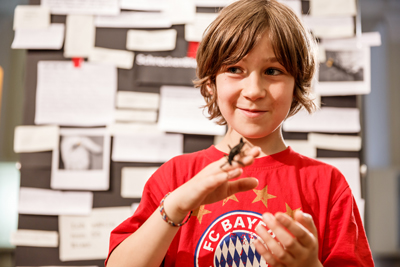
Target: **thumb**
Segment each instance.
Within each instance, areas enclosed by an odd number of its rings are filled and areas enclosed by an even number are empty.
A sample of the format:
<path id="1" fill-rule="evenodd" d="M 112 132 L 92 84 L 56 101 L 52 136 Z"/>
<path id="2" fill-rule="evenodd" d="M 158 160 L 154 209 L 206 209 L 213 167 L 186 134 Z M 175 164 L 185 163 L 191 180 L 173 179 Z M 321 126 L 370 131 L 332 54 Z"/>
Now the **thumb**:
<path id="1" fill-rule="evenodd" d="M 311 215 L 307 213 L 305 213 L 299 210 L 297 210 L 294 215 L 294 219 L 302 225 L 309 231 L 317 238 L 318 238 L 318 232 Z"/>
<path id="2" fill-rule="evenodd" d="M 255 178 L 242 178 L 234 181 L 230 181 L 228 184 L 228 194 L 231 195 L 236 193 L 250 190 L 255 188 L 258 184 L 258 180 Z"/>

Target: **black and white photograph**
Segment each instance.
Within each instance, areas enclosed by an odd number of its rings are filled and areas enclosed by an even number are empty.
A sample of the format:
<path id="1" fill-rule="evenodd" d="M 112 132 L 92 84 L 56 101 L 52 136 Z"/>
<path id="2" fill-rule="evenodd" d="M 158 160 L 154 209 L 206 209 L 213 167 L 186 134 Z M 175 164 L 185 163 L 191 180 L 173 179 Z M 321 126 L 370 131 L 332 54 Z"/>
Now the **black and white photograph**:
<path id="1" fill-rule="evenodd" d="M 60 130 L 59 145 L 57 149 L 53 151 L 52 171 L 51 182 L 51 187 L 55 189 L 97 190 L 107 190 L 109 186 L 109 167 L 110 147 L 110 136 L 106 134 L 105 128 L 87 129 L 80 129 L 66 128 Z"/>
<path id="2" fill-rule="evenodd" d="M 316 83 L 315 88 L 316 93 L 322 96 L 349 95 L 355 95 L 368 94 L 370 91 L 370 50 L 363 48 L 364 49 L 341 50 L 327 49 L 325 50 L 326 56 L 326 61 L 319 64 L 318 82 Z"/>
<path id="3" fill-rule="evenodd" d="M 364 81 L 364 56 L 362 51 L 354 50 L 356 51 L 326 51 L 326 62 L 319 64 L 319 82 L 329 82 L 352 81 Z"/>

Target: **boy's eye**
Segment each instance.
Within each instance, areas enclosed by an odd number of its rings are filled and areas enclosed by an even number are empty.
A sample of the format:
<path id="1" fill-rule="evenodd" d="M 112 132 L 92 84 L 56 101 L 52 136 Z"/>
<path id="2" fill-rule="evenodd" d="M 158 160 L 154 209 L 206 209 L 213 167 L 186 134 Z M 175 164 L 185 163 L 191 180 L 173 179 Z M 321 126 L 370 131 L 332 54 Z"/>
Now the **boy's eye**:
<path id="1" fill-rule="evenodd" d="M 237 67 L 229 67 L 227 70 L 227 72 L 234 74 L 238 74 L 242 73 L 241 69 Z"/>
<path id="2" fill-rule="evenodd" d="M 266 74 L 269 75 L 277 75 L 282 74 L 282 71 L 281 71 L 277 69 L 270 68 L 266 70 Z"/>

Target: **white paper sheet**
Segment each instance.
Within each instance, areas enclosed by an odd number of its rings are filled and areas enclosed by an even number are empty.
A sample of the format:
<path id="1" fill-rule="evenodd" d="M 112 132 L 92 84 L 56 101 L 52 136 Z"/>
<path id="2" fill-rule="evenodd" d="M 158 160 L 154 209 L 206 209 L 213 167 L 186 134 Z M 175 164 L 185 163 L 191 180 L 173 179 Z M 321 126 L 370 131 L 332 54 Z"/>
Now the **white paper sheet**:
<path id="1" fill-rule="evenodd" d="M 177 35 L 177 31 L 174 29 L 169 29 L 167 30 L 150 31 L 138 30 L 128 30 L 126 47 L 128 50 L 143 51 L 170 51 L 175 49 L 176 45 Z"/>
<path id="2" fill-rule="evenodd" d="M 118 122 L 146 122 L 155 123 L 157 120 L 157 111 L 151 110 L 136 110 L 120 109 L 116 109 L 114 115 L 115 113 L 115 121 Z"/>
<path id="3" fill-rule="evenodd" d="M 147 181 L 151 176 L 159 167 L 123 167 L 121 173 L 121 196 L 124 198 L 141 198 L 144 187 Z"/>
<path id="4" fill-rule="evenodd" d="M 230 4 L 231 3 L 238 1 L 236 0 L 195 0 L 195 2 L 196 6 L 201 7 L 224 7 Z"/>
<path id="5" fill-rule="evenodd" d="M 10 243 L 16 246 L 42 247 L 58 247 L 58 232 L 54 231 L 29 230 L 22 229 L 18 229 L 18 230 L 12 233 L 10 239 Z"/>
<path id="6" fill-rule="evenodd" d="M 320 43 L 318 45 L 318 62 L 321 63 L 325 63 L 327 59 L 326 58 L 326 51 L 324 46 Z"/>
<path id="7" fill-rule="evenodd" d="M 50 11 L 47 7 L 43 7 L 34 5 L 17 5 L 14 11 L 14 15 L 13 28 L 14 30 L 21 29 L 45 29 L 49 27 L 50 23 Z"/>
<path id="8" fill-rule="evenodd" d="M 362 140 L 360 136 L 333 135 L 310 133 L 309 132 L 308 137 L 309 142 L 318 148 L 323 149 L 331 150 L 346 151 L 360 151 L 362 144 Z"/>
<path id="9" fill-rule="evenodd" d="M 220 141 L 221 143 L 224 137 L 224 135 L 217 135 L 213 137 L 215 138 L 214 139 L 213 144 L 216 145 L 220 143 Z"/>
<path id="10" fill-rule="evenodd" d="M 303 21 L 307 28 L 311 30 L 316 37 L 323 38 L 344 38 L 353 37 L 355 34 L 355 29 L 354 18 L 350 16 L 338 17 L 318 17 L 306 15 L 302 15 Z"/>
<path id="11" fill-rule="evenodd" d="M 172 24 L 184 24 L 193 22 L 196 12 L 196 8 L 195 1 L 193 0 L 165 0 L 167 4 L 165 9 L 163 11 L 170 19 Z"/>
<path id="12" fill-rule="evenodd" d="M 15 128 L 14 141 L 14 151 L 17 153 L 37 152 L 46 151 L 50 151 L 57 148 L 58 144 L 59 136 L 59 127 L 55 125 L 51 125 L 47 126 L 18 126 Z"/>
<path id="13" fill-rule="evenodd" d="M 314 16 L 356 16 L 357 11 L 356 4 L 356 0 L 334 0 L 336 1 L 328 0 L 310 0 L 310 14 Z"/>
<path id="14" fill-rule="evenodd" d="M 159 106 L 160 98 L 160 94 L 156 93 L 130 92 L 132 91 L 117 91 L 116 102 L 116 108 L 139 109 L 154 110 L 158 110 Z"/>
<path id="15" fill-rule="evenodd" d="M 306 111 L 302 110 L 298 113 L 292 117 L 286 120 L 283 125 L 283 130 L 289 132 L 320 132 L 343 133 L 358 133 L 360 130 L 360 111 L 356 108 L 338 108 L 324 107 L 310 115 Z"/>
<path id="16" fill-rule="evenodd" d="M 40 61 L 38 64 L 38 71 L 36 101 L 35 124 L 54 124 L 72 126 L 100 126 L 109 124 L 113 121 L 113 117 L 115 93 L 117 89 L 117 70 L 113 65 L 97 64 L 83 62 L 81 67 L 74 67 L 72 61 Z"/>
<path id="17" fill-rule="evenodd" d="M 89 15 L 68 15 L 66 19 L 66 33 L 64 51 L 64 57 L 88 57 L 94 47 L 95 41 L 95 32 L 94 20 L 93 16 Z"/>
<path id="18" fill-rule="evenodd" d="M 319 70 L 319 82 L 315 83 L 315 92 L 322 96 L 351 95 L 356 95 L 369 94 L 371 90 L 371 61 L 370 48 L 366 47 L 359 49 L 353 48 L 346 48 L 345 50 L 329 49 L 325 46 L 326 56 L 326 62 L 321 64 L 327 65 L 323 70 L 322 65 Z M 329 81 L 320 79 L 324 71 L 324 79 L 330 79 Z"/>
<path id="19" fill-rule="evenodd" d="M 62 48 L 64 41 L 65 24 L 60 23 L 50 24 L 49 28 L 41 29 L 19 29 L 15 31 L 14 39 L 11 48 L 16 49 L 39 49 L 58 50 Z"/>
<path id="20" fill-rule="evenodd" d="M 349 185 L 356 200 L 362 199 L 361 198 L 361 191 L 360 168 L 360 162 L 358 158 L 317 158 L 317 159 L 326 163 L 334 166 L 339 169 L 339 170 L 344 176 Z"/>
<path id="21" fill-rule="evenodd" d="M 380 46 L 381 44 L 381 36 L 379 32 L 366 32 L 361 34 L 361 36 L 357 36 L 352 38 L 346 38 L 326 39 L 322 39 L 321 41 L 321 45 L 325 48 L 330 49 L 341 50 L 339 49 L 345 50 L 351 48 L 356 48 L 369 47 Z"/>
<path id="22" fill-rule="evenodd" d="M 77 129 L 71 128 L 60 129 L 60 146 L 53 151 L 52 160 L 51 183 L 51 188 L 56 189 L 83 190 L 109 190 L 109 161 L 110 155 L 111 139 L 106 128 L 92 128 L 87 129 L 81 128 Z"/>
<path id="23" fill-rule="evenodd" d="M 312 158 L 316 158 L 317 154 L 317 148 L 307 140 L 291 140 L 285 139 L 285 143 L 289 146 L 295 151 L 305 156 Z"/>
<path id="24" fill-rule="evenodd" d="M 133 10 L 154 11 L 161 11 L 165 9 L 167 4 L 165 0 L 145 0 L 147 1 L 139 0 L 120 0 L 120 8 L 122 9 L 129 10 Z"/>
<path id="25" fill-rule="evenodd" d="M 301 0 L 278 0 L 278 2 L 282 3 L 291 8 L 298 17 L 301 18 L 302 16 L 302 7 Z"/>
<path id="26" fill-rule="evenodd" d="M 183 135 L 179 134 L 151 133 L 136 133 L 138 134 L 122 135 L 115 135 L 113 141 L 112 160 L 116 162 L 149 162 L 162 163 L 167 161 L 173 157 L 183 154 Z"/>
<path id="27" fill-rule="evenodd" d="M 118 68 L 125 69 L 132 69 L 133 65 L 134 57 L 134 53 L 130 51 L 102 48 L 98 47 L 94 47 L 90 52 L 89 55 L 89 59 L 88 57 L 89 62 L 100 63 L 106 63 L 114 65 Z"/>
<path id="28" fill-rule="evenodd" d="M 87 260 L 106 259 L 108 253 L 110 232 L 123 221 L 133 214 L 130 207 L 113 207 L 111 208 L 96 208 L 87 216 L 59 216 L 59 223 L 60 245 L 60 261 Z"/>
<path id="29" fill-rule="evenodd" d="M 218 14 L 219 13 L 196 13 L 193 23 L 189 23 L 185 24 L 185 40 L 189 42 L 200 42 L 202 39 L 203 34 L 208 26 L 217 18 Z"/>
<path id="30" fill-rule="evenodd" d="M 132 213 L 136 213 L 135 212 L 139 206 L 140 203 L 132 203 L 131 207 Z"/>
<path id="31" fill-rule="evenodd" d="M 93 192 L 64 192 L 46 189 L 22 187 L 20 189 L 18 210 L 19 214 L 49 215 L 86 215 L 91 212 L 93 200 Z"/>
<path id="32" fill-rule="evenodd" d="M 225 135 L 225 126 L 218 125 L 206 118 L 207 111 L 202 108 L 205 104 L 205 102 L 199 90 L 191 87 L 171 86 L 161 86 L 161 97 L 158 126 L 161 130 L 167 132 L 175 132 L 191 134 L 218 135 Z"/>
<path id="33" fill-rule="evenodd" d="M 115 16 L 97 16 L 95 20 L 95 26 L 101 28 L 105 27 L 108 28 L 168 28 L 172 26 L 171 20 L 166 14 L 158 12 L 142 12 L 126 11 L 122 11 L 119 15 Z"/>
<path id="34" fill-rule="evenodd" d="M 129 135 L 133 134 L 134 135 L 140 133 L 148 133 L 150 134 L 155 133 L 159 133 L 159 134 L 163 133 L 163 132 L 159 130 L 158 125 L 155 123 L 143 123 L 135 122 L 133 123 L 114 123 L 107 125 L 107 129 L 111 136 L 122 135 Z"/>
<path id="35" fill-rule="evenodd" d="M 91 1 L 83 0 L 73 0 L 75 1 L 67 0 L 41 0 L 41 5 L 50 8 L 52 14 L 64 15 L 69 14 L 82 14 L 105 15 L 117 15 L 120 11 L 119 4 L 119 0 L 89 0 Z"/>

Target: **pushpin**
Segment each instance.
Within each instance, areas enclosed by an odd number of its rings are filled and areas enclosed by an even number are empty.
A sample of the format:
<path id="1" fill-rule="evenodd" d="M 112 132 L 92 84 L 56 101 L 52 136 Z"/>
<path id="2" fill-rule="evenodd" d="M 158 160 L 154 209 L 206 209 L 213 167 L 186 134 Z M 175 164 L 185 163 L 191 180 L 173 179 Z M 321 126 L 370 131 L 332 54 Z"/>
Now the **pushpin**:
<path id="1" fill-rule="evenodd" d="M 200 43 L 198 42 L 188 42 L 188 46 L 187 57 L 196 58 L 196 54 Z"/>
<path id="2" fill-rule="evenodd" d="M 76 57 L 72 58 L 72 60 L 75 68 L 76 67 L 78 68 L 81 67 L 83 60 L 84 59 L 79 57 Z"/>

